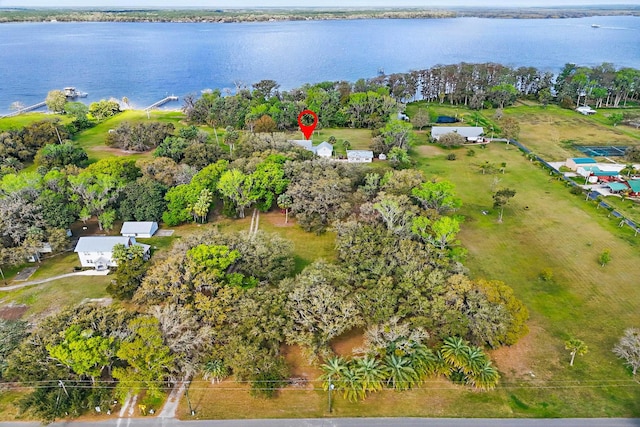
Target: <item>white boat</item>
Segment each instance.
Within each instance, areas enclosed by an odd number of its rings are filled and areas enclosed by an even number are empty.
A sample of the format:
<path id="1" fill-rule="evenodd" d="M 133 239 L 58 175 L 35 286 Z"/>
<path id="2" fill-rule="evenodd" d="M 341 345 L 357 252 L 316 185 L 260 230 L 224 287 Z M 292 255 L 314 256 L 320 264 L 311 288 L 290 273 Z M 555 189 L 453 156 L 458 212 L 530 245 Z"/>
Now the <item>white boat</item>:
<path id="1" fill-rule="evenodd" d="M 594 28 L 600 28 L 600 25 L 598 24 L 591 24 L 591 27 Z"/>
<path id="2" fill-rule="evenodd" d="M 79 91 L 74 87 L 66 87 L 62 90 L 67 98 L 72 98 L 70 99 L 79 98 L 83 98 L 88 96 L 88 93 Z"/>

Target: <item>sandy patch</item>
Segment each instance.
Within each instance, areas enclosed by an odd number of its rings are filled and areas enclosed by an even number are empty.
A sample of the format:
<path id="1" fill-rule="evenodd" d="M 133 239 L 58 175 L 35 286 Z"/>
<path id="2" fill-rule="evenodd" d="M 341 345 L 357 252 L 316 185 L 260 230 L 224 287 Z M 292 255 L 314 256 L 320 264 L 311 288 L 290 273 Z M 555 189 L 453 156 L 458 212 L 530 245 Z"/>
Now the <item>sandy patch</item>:
<path id="1" fill-rule="evenodd" d="M 350 331 L 333 340 L 331 343 L 331 347 L 335 353 L 341 356 L 348 358 L 352 356 L 355 349 L 360 349 L 364 347 L 364 339 L 363 330 L 359 328 Z"/>
<path id="2" fill-rule="evenodd" d="M 536 378 L 537 374 L 533 364 L 535 363 L 536 351 L 539 347 L 537 342 L 540 338 L 540 334 L 544 333 L 543 329 L 537 326 L 530 326 L 530 332 L 515 344 L 511 346 L 498 349 L 490 352 L 490 356 L 500 371 L 505 374 L 510 376 L 522 378 Z"/>
<path id="3" fill-rule="evenodd" d="M 28 309 L 28 306 L 22 304 L 18 305 L 12 303 L 5 306 L 0 307 L 0 319 L 9 320 L 16 320 L 21 318 Z"/>

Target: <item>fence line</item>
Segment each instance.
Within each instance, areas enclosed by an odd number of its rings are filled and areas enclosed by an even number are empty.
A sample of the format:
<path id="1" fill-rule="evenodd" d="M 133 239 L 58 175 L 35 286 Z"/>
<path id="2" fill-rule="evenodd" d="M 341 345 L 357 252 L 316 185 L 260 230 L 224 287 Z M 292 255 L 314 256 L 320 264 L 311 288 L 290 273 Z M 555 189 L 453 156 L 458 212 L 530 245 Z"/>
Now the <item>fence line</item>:
<path id="1" fill-rule="evenodd" d="M 626 225 L 632 228 L 636 236 L 640 232 L 640 228 L 631 220 L 627 218 L 620 212 L 616 211 L 614 207 L 599 199 L 600 194 L 594 191 L 584 190 L 584 189 L 572 180 L 567 177 L 553 166 L 549 163 L 533 152 L 521 143 L 511 138 L 508 143 L 516 146 L 527 155 L 532 155 L 534 159 L 550 171 L 550 174 L 557 176 L 573 187 L 580 188 L 584 192 L 586 191 L 587 199 L 590 200 L 599 201 L 598 206 L 610 210 L 609 216 L 613 215 L 615 217 L 621 219 L 620 223 L 620 227 Z"/>

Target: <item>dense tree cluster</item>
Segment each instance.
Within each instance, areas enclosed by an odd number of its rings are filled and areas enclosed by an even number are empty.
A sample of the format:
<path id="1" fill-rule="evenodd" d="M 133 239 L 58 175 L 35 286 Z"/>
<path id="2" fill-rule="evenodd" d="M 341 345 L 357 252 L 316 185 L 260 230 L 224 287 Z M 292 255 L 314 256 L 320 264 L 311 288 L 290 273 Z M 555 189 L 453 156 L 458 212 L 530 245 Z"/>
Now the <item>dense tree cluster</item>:
<path id="1" fill-rule="evenodd" d="M 32 123 L 19 130 L 11 130 L 0 132 L 0 177 L 7 173 L 16 173 L 22 169 L 25 162 L 29 162 L 33 160 L 39 150 L 48 145 L 60 144 L 69 139 L 70 135 L 65 127 L 61 125 L 59 119 L 45 120 Z"/>
<path id="2" fill-rule="evenodd" d="M 626 105 L 627 101 L 640 99 L 640 70 L 629 68 L 616 69 L 613 64 L 607 63 L 591 67 L 582 67 L 570 63 L 565 65 L 557 77 L 554 87 L 560 105 L 568 107 L 591 104 L 597 108 L 604 106 L 618 107 L 622 104 Z"/>
<path id="3" fill-rule="evenodd" d="M 144 122 L 132 124 L 128 122 L 123 122 L 119 127 L 109 132 L 105 141 L 106 145 L 113 146 L 126 150 L 135 151 L 145 151 L 156 147 L 173 133 L 174 127 L 172 123 L 152 122 Z"/>
<path id="4" fill-rule="evenodd" d="M 298 127 L 297 117 L 304 109 L 311 109 L 318 114 L 319 126 L 324 127 L 348 126 L 362 128 L 374 128 L 382 126 L 397 108 L 397 102 L 389 95 L 389 91 L 384 85 L 366 82 L 362 80 L 353 85 L 347 82 L 325 82 L 314 85 L 306 85 L 301 88 L 288 91 L 278 91 L 279 84 L 271 80 L 264 80 L 253 85 L 253 91 L 243 86 L 238 87 L 236 94 L 223 96 L 221 92 L 216 90 L 202 95 L 198 100 L 191 96 L 185 100 L 184 110 L 190 122 L 239 129 L 246 129 L 256 132 L 272 132 L 276 130 L 292 130 Z"/>

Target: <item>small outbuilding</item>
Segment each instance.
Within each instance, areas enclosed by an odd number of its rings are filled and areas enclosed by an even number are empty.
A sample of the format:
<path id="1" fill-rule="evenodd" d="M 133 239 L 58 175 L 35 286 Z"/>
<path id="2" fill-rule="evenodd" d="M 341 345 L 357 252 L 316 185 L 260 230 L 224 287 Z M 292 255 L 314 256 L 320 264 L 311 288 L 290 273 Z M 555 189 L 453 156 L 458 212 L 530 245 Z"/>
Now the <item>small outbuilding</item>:
<path id="1" fill-rule="evenodd" d="M 584 115 L 591 115 L 596 114 L 596 110 L 593 110 L 591 107 L 587 106 L 583 106 L 576 108 L 576 111 Z"/>
<path id="2" fill-rule="evenodd" d="M 120 234 L 123 236 L 130 237 L 149 238 L 153 236 L 158 229 L 158 223 L 149 221 L 125 221 L 122 226 Z"/>
<path id="3" fill-rule="evenodd" d="M 634 180 L 628 180 L 627 183 L 630 189 L 630 195 L 635 197 L 640 196 L 640 180 L 636 179 Z"/>
<path id="4" fill-rule="evenodd" d="M 369 150 L 346 150 L 348 163 L 371 163 L 374 156 L 373 151 Z"/>
<path id="5" fill-rule="evenodd" d="M 331 158 L 333 154 L 333 145 L 326 141 L 321 142 L 318 146 L 312 147 L 312 152 L 313 150 L 317 156 L 324 158 Z"/>
<path id="6" fill-rule="evenodd" d="M 607 186 L 611 193 L 617 194 L 621 192 L 625 191 L 629 189 L 624 183 L 620 182 L 611 182 L 607 184 Z"/>
<path id="7" fill-rule="evenodd" d="M 592 158 L 586 157 L 584 158 L 568 158 L 565 163 L 565 166 L 573 171 L 577 171 L 578 167 L 583 166 L 595 165 L 598 163 Z"/>

